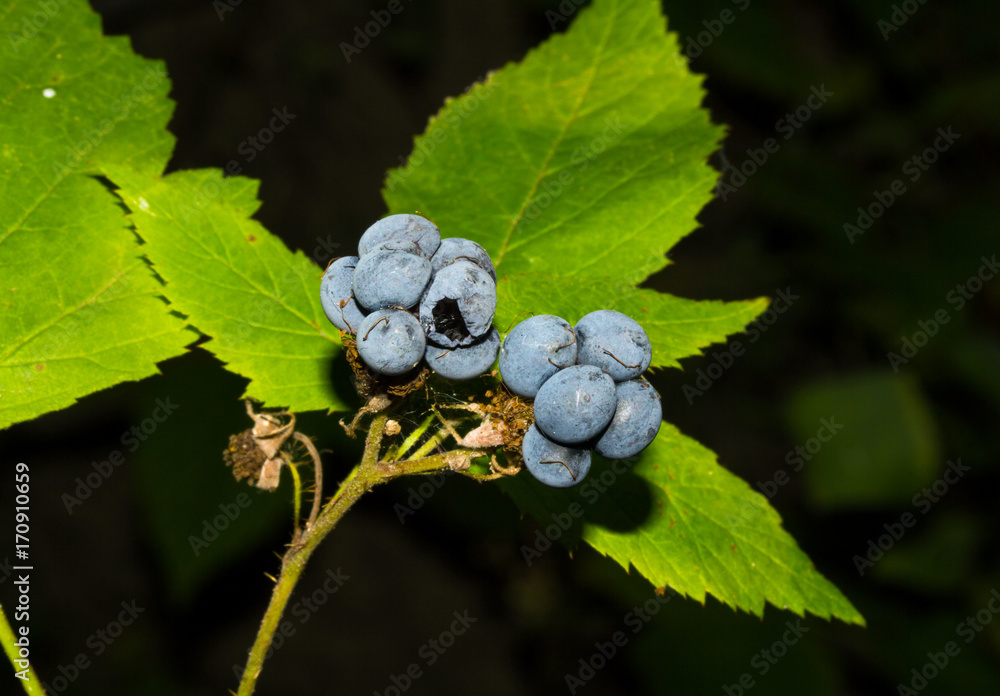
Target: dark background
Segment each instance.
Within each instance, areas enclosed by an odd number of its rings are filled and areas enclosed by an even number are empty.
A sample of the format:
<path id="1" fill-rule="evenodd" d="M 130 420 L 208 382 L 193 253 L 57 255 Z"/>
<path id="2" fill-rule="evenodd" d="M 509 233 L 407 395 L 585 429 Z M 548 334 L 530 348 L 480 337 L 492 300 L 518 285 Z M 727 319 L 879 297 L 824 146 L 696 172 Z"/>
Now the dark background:
<path id="1" fill-rule="evenodd" d="M 1000 583 L 997 543 L 1000 282 L 988 281 L 960 309 L 952 293 L 999 251 L 996 163 L 1000 101 L 996 32 L 1000 6 L 986 3 L 900 3 L 916 13 L 885 38 L 877 23 L 893 15 L 890 2 L 721 2 L 677 1 L 664 6 L 707 90 L 706 107 L 731 131 L 714 166 L 741 165 L 772 136 L 781 146 L 745 183 L 704 209 L 700 228 L 669 253 L 674 264 L 648 283 L 660 290 L 697 299 L 745 299 L 788 290 L 799 298 L 742 339 L 747 350 L 700 396 L 686 397 L 683 389 L 724 356 L 722 345 L 652 378 L 663 397 L 666 419 L 718 453 L 721 464 L 753 484 L 787 473 L 770 500 L 814 564 L 867 616 L 867 630 L 807 616 L 802 634 L 763 675 L 762 656 L 797 617 L 769 606 L 763 621 L 709 601 L 671 600 L 577 694 L 732 693 L 743 674 L 754 681 L 747 693 L 889 694 L 952 640 L 961 649 L 920 694 L 1000 693 L 1000 621 L 990 623 L 967 644 L 957 630 L 966 617 L 995 618 L 987 604 Z M 238 683 L 232 667 L 242 665 L 266 603 L 288 529 L 288 492 L 262 496 L 231 479 L 220 458 L 229 436 L 248 425 L 239 398 L 245 382 L 198 349 L 162 365 L 164 375 L 90 396 L 76 406 L 0 433 L 3 460 L 30 462 L 34 486 L 32 617 L 35 665 L 56 693 L 221 694 Z M 555 1 L 503 0 L 403 2 L 404 11 L 348 64 L 339 47 L 386 2 L 243 2 L 221 17 L 209 2 L 96 1 L 108 33 L 129 35 L 138 54 L 166 60 L 177 108 L 170 126 L 179 142 L 170 168 L 223 167 L 232 159 L 262 182 L 260 220 L 292 247 L 311 253 L 319 240 L 333 239 L 349 254 L 364 228 L 386 212 L 379 193 L 386 169 L 400 164 L 431 113 L 487 72 L 517 59 L 550 34 Z M 584 547 L 571 557 L 558 546 L 527 567 L 519 550 L 538 529 L 492 486 L 449 478 L 402 524 L 397 513 L 419 482 L 401 482 L 376 492 L 353 510 L 312 561 L 295 599 L 315 593 L 324 606 L 287 615 L 296 631 L 267 663 L 257 693 L 381 693 L 413 662 L 423 673 L 405 693 L 549 694 L 565 691 L 564 677 L 620 629 L 632 607 L 653 597 L 649 584 Z M 360 451 L 331 417 L 306 413 L 299 427 L 320 440 L 330 482 L 343 476 Z M 127 460 L 69 514 L 63 496 L 116 449 Z M 252 503 L 195 557 L 189 538 L 242 493 Z M 477 620 L 435 664 L 428 666 L 420 648 L 466 610 Z M 907 188 L 853 243 L 843 229 L 898 178 Z M 799 472 L 785 458 L 815 435 L 825 417 L 844 426 Z M 833 95 L 786 141 L 778 123 L 822 85 Z M 296 118 L 250 161 L 241 145 L 284 107 Z M 887 359 L 941 310 L 948 319 L 897 372 Z M 933 145 L 940 127 L 961 136 L 912 182 L 904 165 Z M 120 438 L 153 415 L 159 398 L 178 406 L 132 453 Z M 860 574 L 857 560 L 907 513 L 916 521 Z M 922 492 L 959 459 L 970 470 L 929 503 Z M 105 650 L 97 631 L 115 635 L 122 601 L 144 609 Z M 736 19 L 717 36 L 700 33 L 727 8 Z M 333 595 L 321 590 L 327 570 L 350 577 Z M 12 586 L 0 567 L 0 598 L 10 607 Z M 90 665 L 76 673 L 69 666 L 81 653 Z"/>

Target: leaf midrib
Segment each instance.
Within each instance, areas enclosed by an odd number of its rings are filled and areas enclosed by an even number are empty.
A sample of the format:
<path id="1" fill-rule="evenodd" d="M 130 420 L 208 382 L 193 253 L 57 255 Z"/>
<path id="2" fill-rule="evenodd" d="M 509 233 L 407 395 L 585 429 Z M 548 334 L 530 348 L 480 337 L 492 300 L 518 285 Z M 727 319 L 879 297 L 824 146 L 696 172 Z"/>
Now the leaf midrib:
<path id="1" fill-rule="evenodd" d="M 558 149 L 564 140 L 570 128 L 578 119 L 580 110 L 586 97 L 591 91 L 597 70 L 597 66 L 605 51 L 614 23 L 609 22 L 598 46 L 594 53 L 594 59 L 588 70 L 589 74 L 587 83 L 581 91 L 570 115 L 562 129 L 553 142 L 529 191 L 516 215 L 512 219 L 508 229 L 505 233 L 501 248 L 494 265 L 498 267 L 502 264 L 514 232 L 534 198 L 542 181 L 548 173 L 548 168 Z"/>
<path id="2" fill-rule="evenodd" d="M 81 310 L 86 306 L 93 304 L 102 295 L 106 292 L 116 283 L 143 264 L 135 258 L 135 263 L 114 276 L 109 282 L 78 304 L 60 313 L 47 323 L 39 326 L 31 333 L 23 337 L 19 343 L 14 343 L 8 351 L 0 355 L 0 364 L 8 364 L 4 362 L 15 353 L 37 337 L 63 320 Z M 156 293 L 146 292 L 138 295 L 152 295 Z M 115 300 L 120 298 L 109 298 Z"/>

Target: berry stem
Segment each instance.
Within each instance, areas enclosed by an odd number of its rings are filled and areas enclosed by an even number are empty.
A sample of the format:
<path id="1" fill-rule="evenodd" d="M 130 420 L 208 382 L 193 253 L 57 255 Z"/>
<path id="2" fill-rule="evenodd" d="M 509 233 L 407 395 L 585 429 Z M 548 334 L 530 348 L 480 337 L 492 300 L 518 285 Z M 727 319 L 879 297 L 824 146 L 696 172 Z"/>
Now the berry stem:
<path id="1" fill-rule="evenodd" d="M 449 433 L 443 430 L 440 430 L 435 433 L 409 457 L 401 461 L 410 462 L 424 458 L 432 451 L 437 448 L 439 444 L 449 437 Z"/>
<path id="2" fill-rule="evenodd" d="M 435 418 L 435 414 L 431 413 L 424 420 L 414 431 L 410 433 L 400 445 L 393 459 L 399 459 L 406 455 L 427 430 Z"/>

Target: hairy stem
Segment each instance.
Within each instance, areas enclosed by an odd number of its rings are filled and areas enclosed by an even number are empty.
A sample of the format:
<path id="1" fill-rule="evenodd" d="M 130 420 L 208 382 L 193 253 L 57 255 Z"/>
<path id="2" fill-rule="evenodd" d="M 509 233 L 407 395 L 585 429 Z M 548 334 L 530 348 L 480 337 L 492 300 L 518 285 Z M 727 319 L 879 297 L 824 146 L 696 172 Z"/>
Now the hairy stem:
<path id="1" fill-rule="evenodd" d="M 276 583 L 241 678 L 238 696 L 251 696 L 264 665 L 264 659 L 299 577 L 319 543 L 329 534 L 348 510 L 366 493 L 379 484 L 408 474 L 423 474 L 444 469 L 462 470 L 476 457 L 482 454 L 480 450 L 460 449 L 431 456 L 423 456 L 425 447 L 418 449 L 413 458 L 402 461 L 381 461 L 382 437 L 388 417 L 382 412 L 374 417 L 369 428 L 361 461 L 347 476 L 328 503 L 320 509 L 320 456 L 306 436 L 295 437 L 305 445 L 316 464 L 316 496 L 313 501 L 313 511 L 301 535 L 296 535 L 281 561 L 281 570 Z M 428 442 L 433 443 L 427 452 L 448 436 L 438 438 L 436 433 Z M 430 421 L 426 421 L 420 428 L 425 431 Z"/>
<path id="2" fill-rule="evenodd" d="M 294 486 L 293 503 L 294 507 L 293 516 L 294 529 L 293 544 L 297 541 L 300 535 L 301 531 L 299 526 L 301 502 L 301 478 L 295 465 L 289 462 L 287 467 L 290 472 L 293 479 Z"/>
<path id="3" fill-rule="evenodd" d="M 315 522 L 320 510 L 322 495 L 322 465 L 321 458 L 310 438 L 296 431 L 292 436 L 299 442 L 304 445 L 313 461 L 314 471 L 314 479 L 315 483 L 314 488 L 313 503 L 310 515 L 305 525 L 307 531 Z"/>
<path id="4" fill-rule="evenodd" d="M 314 500 L 314 511 L 301 534 L 295 539 L 282 559 L 282 565 L 269 603 L 242 676 L 237 696 L 251 696 L 263 667 L 265 656 L 296 584 L 309 559 L 319 544 L 334 528 L 343 516 L 364 494 L 379 484 L 404 475 L 421 474 L 444 469 L 464 469 L 473 458 L 482 455 L 481 450 L 459 449 L 440 454 L 399 461 L 381 461 L 381 444 L 387 418 L 386 414 L 377 414 L 371 422 L 361 462 L 350 472 L 329 502 L 317 513 L 319 492 Z M 315 451 L 310 441 L 307 445 L 311 455 Z M 319 453 L 314 455 L 319 472 Z"/>
<path id="5" fill-rule="evenodd" d="M 22 686 L 25 692 L 32 696 L 45 696 L 45 692 L 38 678 L 30 664 L 20 656 L 16 638 L 13 629 L 0 605 L 0 641 L 16 673 L 26 672 L 26 679 L 21 679 Z M 21 668 L 20 662 L 25 662 L 26 667 Z"/>
<path id="6" fill-rule="evenodd" d="M 383 431 L 387 417 L 382 413 L 373 418 L 367 438 L 362 460 L 321 513 L 284 555 L 280 573 L 242 676 L 237 696 L 250 696 L 253 692 L 262 669 L 265 657 L 293 590 L 312 553 L 318 545 L 360 497 L 379 482 L 375 466 L 379 458 Z"/>

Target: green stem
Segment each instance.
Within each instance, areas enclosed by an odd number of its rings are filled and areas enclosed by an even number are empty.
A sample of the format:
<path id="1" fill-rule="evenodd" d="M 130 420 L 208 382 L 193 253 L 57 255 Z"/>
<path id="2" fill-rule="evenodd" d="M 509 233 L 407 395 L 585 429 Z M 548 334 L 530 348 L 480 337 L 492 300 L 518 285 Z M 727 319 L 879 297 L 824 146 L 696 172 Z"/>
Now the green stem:
<path id="1" fill-rule="evenodd" d="M 379 482 L 375 466 L 378 461 L 384 427 L 387 418 L 383 413 L 374 417 L 369 430 L 361 463 L 354 469 L 331 500 L 323 509 L 312 526 L 306 529 L 296 545 L 292 546 L 283 557 L 281 570 L 241 679 L 238 696 L 250 696 L 253 692 L 264 663 L 264 659 L 296 583 L 316 547 L 361 496 Z"/>
<path id="2" fill-rule="evenodd" d="M 414 452 L 412 456 L 402 461 L 413 461 L 424 458 L 431 452 L 436 449 L 438 445 L 450 436 L 448 432 L 443 430 L 439 430 Z"/>
<path id="3" fill-rule="evenodd" d="M 302 488 L 300 475 L 295 464 L 288 462 L 288 468 L 292 476 L 294 484 L 294 495 L 293 500 L 294 510 L 293 515 L 294 527 L 296 534 L 298 534 L 301 511 L 301 492 Z"/>
<path id="4" fill-rule="evenodd" d="M 0 642 L 16 673 L 26 671 L 22 669 L 18 669 L 19 665 L 14 661 L 22 661 L 19 652 L 19 648 L 16 644 L 17 640 L 12 627 L 8 621 L 2 606 L 0 606 Z M 20 679 L 24 692 L 32 696 L 46 696 L 40 681 L 29 663 L 26 668 L 27 674 L 27 679 Z"/>
<path id="5" fill-rule="evenodd" d="M 400 445 L 393 459 L 398 459 L 403 457 L 411 449 L 427 430 L 434 419 L 436 414 L 432 413 L 413 431 L 412 431 Z"/>
<path id="6" fill-rule="evenodd" d="M 362 495 L 379 484 L 404 475 L 419 474 L 449 468 L 455 463 L 483 454 L 478 450 L 461 449 L 426 457 L 393 462 L 379 461 L 383 433 L 387 417 L 384 413 L 373 418 L 366 441 L 362 460 L 349 474 L 333 497 L 323 508 L 312 526 L 307 526 L 297 542 L 290 547 L 283 557 L 281 570 L 241 679 L 238 696 L 251 696 L 263 666 L 265 656 L 296 584 L 314 550 Z"/>

